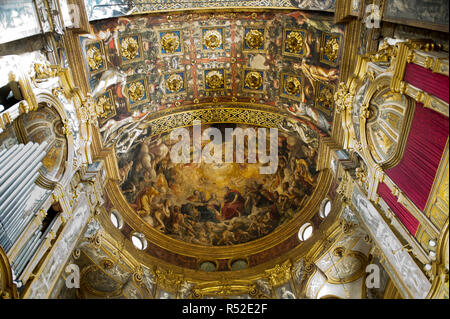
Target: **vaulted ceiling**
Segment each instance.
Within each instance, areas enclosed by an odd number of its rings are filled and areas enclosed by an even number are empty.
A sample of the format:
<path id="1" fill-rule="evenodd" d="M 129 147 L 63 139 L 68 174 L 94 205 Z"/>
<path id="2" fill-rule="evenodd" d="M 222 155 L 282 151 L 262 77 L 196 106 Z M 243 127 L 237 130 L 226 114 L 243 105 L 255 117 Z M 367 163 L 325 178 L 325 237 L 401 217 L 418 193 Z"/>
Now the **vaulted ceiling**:
<path id="1" fill-rule="evenodd" d="M 80 37 L 86 78 L 100 114 L 98 128 L 103 147 L 113 155 L 116 169 L 109 168 L 104 207 L 108 213 L 116 212 L 121 220 L 120 233 L 128 238 L 137 232 L 146 238 L 148 244 L 143 248 L 150 258 L 190 270 L 209 269 L 207 262 L 212 262 L 215 271 L 228 271 L 233 269 L 232 263 L 237 260 L 245 264 L 239 269 L 256 267 L 297 249 L 299 245 L 298 228 L 307 221 L 316 229 L 323 221 L 317 213 L 324 198 L 334 198 L 330 172 L 316 170 L 321 137 L 330 136 L 334 111 L 333 96 L 338 81 L 344 34 L 342 26 L 333 25 L 333 15 L 326 12 L 315 12 L 268 10 L 257 12 L 214 12 L 202 11 L 178 13 L 133 15 L 92 22 L 92 33 Z M 169 149 L 173 144 L 166 134 L 179 127 L 191 127 L 199 119 L 205 126 L 223 133 L 227 128 L 256 129 L 260 127 L 280 129 L 276 140 L 279 161 L 276 173 L 266 176 L 255 173 L 259 164 L 170 164 Z M 185 221 L 173 221 L 179 212 Z"/>

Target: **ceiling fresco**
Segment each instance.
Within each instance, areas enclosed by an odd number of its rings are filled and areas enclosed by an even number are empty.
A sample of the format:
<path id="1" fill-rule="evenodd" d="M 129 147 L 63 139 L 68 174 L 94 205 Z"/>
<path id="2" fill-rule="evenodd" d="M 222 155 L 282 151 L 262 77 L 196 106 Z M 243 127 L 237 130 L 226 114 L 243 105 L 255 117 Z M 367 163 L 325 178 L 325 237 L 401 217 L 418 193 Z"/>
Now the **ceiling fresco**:
<path id="1" fill-rule="evenodd" d="M 120 187 L 130 206 L 151 226 L 163 233 L 185 242 L 203 245 L 223 246 L 247 242 L 267 235 L 298 213 L 310 197 L 317 182 L 317 173 L 316 168 L 318 141 L 317 135 L 307 144 L 294 135 L 279 134 L 274 146 L 267 135 L 266 148 L 274 148 L 277 152 L 276 171 L 270 174 L 260 174 L 261 162 L 249 163 L 250 152 L 248 148 L 251 143 L 249 136 L 244 149 L 244 163 L 239 163 L 236 157 L 232 163 L 226 163 L 224 151 L 216 163 L 195 162 L 181 163 L 174 162 L 171 150 L 178 141 L 170 138 L 169 133 L 161 136 L 149 137 L 136 144 L 127 152 L 118 155 L 120 176 Z M 253 127 L 231 124 L 215 124 L 214 127 L 223 133 L 227 128 L 244 130 Z M 202 142 L 203 154 L 208 146 L 213 143 L 222 150 L 226 148 L 224 140 L 217 142 L 215 137 L 212 142 L 208 140 Z M 192 142 L 189 146 L 189 157 L 193 157 L 194 147 Z M 261 132 L 257 131 L 254 145 L 258 145 Z M 203 132 L 211 126 L 203 126 Z M 215 147 L 212 156 L 217 156 Z"/>
<path id="2" fill-rule="evenodd" d="M 297 224 L 307 217 L 316 228 L 321 222 L 313 210 L 328 195 L 331 179 L 330 174 L 317 170 L 320 139 L 330 135 L 334 110 L 333 96 L 338 82 L 344 36 L 343 27 L 334 25 L 332 13 L 311 11 L 209 12 L 196 11 L 165 14 L 142 14 L 91 22 L 91 35 L 80 36 L 85 72 L 99 116 L 99 139 L 101 146 L 117 164 L 117 171 L 109 165 L 104 207 L 109 214 L 114 209 L 124 216 L 121 232 L 126 238 L 139 231 L 149 240 L 144 251 L 153 258 L 191 270 L 199 268 L 199 258 L 206 258 L 214 250 L 216 271 L 229 271 L 234 257 L 244 260 L 250 268 L 289 252 L 299 244 Z M 214 128 L 223 133 L 225 129 L 278 129 L 276 171 L 270 174 L 260 174 L 261 163 L 245 163 L 174 163 L 169 153 L 176 142 L 170 139 L 170 133 L 177 128 L 186 128 L 192 135 L 194 120 L 200 120 L 204 130 Z M 213 141 L 214 146 L 226 150 L 226 143 Z M 188 155 L 193 157 L 194 147 L 190 145 Z M 243 152 L 248 157 L 248 139 Z M 207 147 L 209 141 L 204 141 L 201 147 Z"/>
<path id="3" fill-rule="evenodd" d="M 343 28 L 333 24 L 333 16 L 324 12 L 318 13 L 310 11 L 289 13 L 269 12 L 185 13 L 166 15 L 138 15 L 92 22 L 93 34 L 80 38 L 85 64 L 86 73 L 92 93 L 101 109 L 100 127 L 134 116 L 141 117 L 149 113 L 186 106 L 194 107 L 206 103 L 218 104 L 239 102 L 251 105 L 258 103 L 289 112 L 299 118 L 307 120 L 316 131 L 326 134 L 330 132 L 333 113 L 332 98 L 338 78 L 343 38 Z"/>

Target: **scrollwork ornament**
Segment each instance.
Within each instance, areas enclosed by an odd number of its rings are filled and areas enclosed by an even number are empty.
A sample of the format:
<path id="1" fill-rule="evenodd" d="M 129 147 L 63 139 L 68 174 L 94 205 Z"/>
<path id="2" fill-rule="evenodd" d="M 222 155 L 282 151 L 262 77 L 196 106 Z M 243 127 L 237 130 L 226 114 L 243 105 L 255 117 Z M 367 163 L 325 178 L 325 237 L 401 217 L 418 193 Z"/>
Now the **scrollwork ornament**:
<path id="1" fill-rule="evenodd" d="M 192 299 L 201 299 L 203 298 L 203 294 L 201 293 L 200 289 L 196 288 L 194 288 L 191 295 Z"/>
<path id="2" fill-rule="evenodd" d="M 351 109 L 353 102 L 354 95 L 349 92 L 349 88 L 346 86 L 344 82 L 341 82 L 334 96 L 335 104 L 336 111 L 339 113 L 343 113 L 346 109 Z"/>
<path id="3" fill-rule="evenodd" d="M 90 243 L 94 245 L 95 248 L 99 249 L 101 247 L 102 241 L 102 237 L 100 233 L 99 232 L 94 236 L 93 236 L 88 239 Z"/>
<path id="4" fill-rule="evenodd" d="M 310 261 L 312 260 L 305 259 L 304 269 L 306 273 L 310 274 L 315 270 L 315 266 L 314 262 Z"/>
<path id="5" fill-rule="evenodd" d="M 142 267 L 143 266 L 138 266 L 135 270 L 133 274 L 133 278 L 135 282 L 140 283 L 143 281 L 144 277 L 144 271 Z"/>
<path id="6" fill-rule="evenodd" d="M 79 259 L 79 258 L 81 255 L 81 250 L 77 248 L 77 249 L 74 250 L 72 254 L 72 255 L 75 260 Z"/>

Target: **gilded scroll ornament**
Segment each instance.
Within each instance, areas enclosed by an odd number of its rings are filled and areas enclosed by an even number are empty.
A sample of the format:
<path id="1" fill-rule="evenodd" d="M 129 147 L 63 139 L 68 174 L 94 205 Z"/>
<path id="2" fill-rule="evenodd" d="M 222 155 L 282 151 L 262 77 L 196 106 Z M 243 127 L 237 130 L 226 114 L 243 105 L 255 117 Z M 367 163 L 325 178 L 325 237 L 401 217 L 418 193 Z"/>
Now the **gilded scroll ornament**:
<path id="1" fill-rule="evenodd" d="M 270 284 L 273 287 L 283 284 L 289 281 L 292 263 L 288 260 L 281 265 L 277 264 L 274 268 L 266 270 L 265 271 Z"/>
<path id="2" fill-rule="evenodd" d="M 212 49 L 216 49 L 221 47 L 222 43 L 222 34 L 220 31 L 216 30 L 209 30 L 204 33 L 204 39 L 203 43 L 207 48 Z"/>
<path id="3" fill-rule="evenodd" d="M 103 58 L 100 51 L 96 46 L 93 45 L 88 48 L 86 52 L 88 61 L 88 64 L 91 70 L 93 71 L 97 70 L 102 67 L 103 63 Z"/>
<path id="4" fill-rule="evenodd" d="M 181 75 L 179 74 L 172 74 L 167 78 L 166 83 L 167 89 L 172 92 L 176 92 L 180 91 L 183 87 L 183 79 Z"/>
<path id="5" fill-rule="evenodd" d="M 251 49 L 256 49 L 260 48 L 263 44 L 264 38 L 262 32 L 258 30 L 254 29 L 249 31 L 248 31 L 245 37 L 245 42 L 247 46 Z"/>
<path id="6" fill-rule="evenodd" d="M 35 75 L 36 79 L 42 80 L 47 79 L 56 75 L 56 70 L 51 68 L 47 64 L 43 63 L 35 63 L 34 66 Z"/>
<path id="7" fill-rule="evenodd" d="M 224 78 L 222 73 L 216 70 L 214 70 L 209 72 L 206 75 L 206 83 L 210 88 L 214 89 L 218 89 L 224 86 Z"/>
<path id="8" fill-rule="evenodd" d="M 348 88 L 347 87 L 343 81 L 339 85 L 338 89 L 335 94 L 334 97 L 336 107 L 336 111 L 339 113 L 343 112 L 347 109 L 350 109 L 352 106 L 354 95 L 350 93 Z"/>
<path id="9" fill-rule="evenodd" d="M 294 53 L 298 53 L 302 50 L 303 46 L 303 37 L 301 33 L 296 31 L 292 31 L 287 35 L 286 40 L 286 47 L 290 52 Z"/>
<path id="10" fill-rule="evenodd" d="M 289 76 L 285 79 L 284 84 L 284 90 L 288 93 L 292 95 L 297 95 L 300 93 L 301 89 L 301 83 L 298 78 L 291 76 Z"/>
<path id="11" fill-rule="evenodd" d="M 135 102 L 141 100 L 145 95 L 145 90 L 144 86 L 141 82 L 137 81 L 138 82 L 133 82 L 128 88 L 128 95 L 130 99 L 131 100 Z"/>
<path id="12" fill-rule="evenodd" d="M 339 46 L 338 39 L 333 37 L 334 38 L 330 38 L 326 41 L 324 49 L 324 53 L 328 58 L 331 62 L 335 61 L 338 57 Z"/>
<path id="13" fill-rule="evenodd" d="M 163 49 L 168 53 L 173 53 L 179 48 L 180 44 L 180 40 L 178 36 L 173 32 L 169 32 L 164 34 L 161 38 L 161 42 L 160 42 Z"/>
<path id="14" fill-rule="evenodd" d="M 134 59 L 134 58 L 138 55 L 139 51 L 138 43 L 136 39 L 132 37 L 126 37 L 126 38 L 122 40 L 121 45 L 122 57 L 123 57 L 128 60 Z"/>
<path id="15" fill-rule="evenodd" d="M 251 71 L 247 73 L 245 77 L 245 85 L 252 89 L 258 89 L 262 86 L 263 82 L 263 79 L 260 73 L 255 71 Z"/>

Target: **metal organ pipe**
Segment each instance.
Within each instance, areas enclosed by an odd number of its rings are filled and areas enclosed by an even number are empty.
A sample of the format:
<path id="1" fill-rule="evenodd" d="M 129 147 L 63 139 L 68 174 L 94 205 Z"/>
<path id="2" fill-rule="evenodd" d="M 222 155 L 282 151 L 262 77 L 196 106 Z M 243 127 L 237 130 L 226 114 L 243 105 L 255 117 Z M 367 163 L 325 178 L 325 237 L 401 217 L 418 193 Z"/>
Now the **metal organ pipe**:
<path id="1" fill-rule="evenodd" d="M 25 176 L 29 175 L 33 170 L 37 170 L 39 169 L 37 164 L 45 157 L 45 153 L 41 153 L 37 158 L 27 161 L 26 164 L 28 167 L 23 171 L 18 171 L 14 176 L 14 180 L 11 185 L 0 197 L 0 213 L 5 209 L 8 204 L 8 202 L 16 196 L 21 189 L 17 187 L 24 187 L 24 181 L 25 179 L 28 183 L 30 179 Z M 35 181 L 33 179 L 32 183 Z"/>
<path id="2" fill-rule="evenodd" d="M 0 152 L 0 244 L 8 253 L 24 230 L 36 214 L 29 211 L 27 216 L 25 209 L 33 190 L 35 186 L 34 182 L 39 177 L 39 170 L 42 166 L 41 160 L 46 156 L 47 141 L 40 144 L 31 142 L 26 144 L 17 144 L 6 150 Z M 23 270 L 40 243 L 39 239 L 42 231 L 38 229 L 23 247 L 14 262 L 14 269 L 16 274 L 20 274 Z"/>
<path id="3" fill-rule="evenodd" d="M 41 146 L 32 154 L 30 154 L 28 158 L 21 166 L 26 168 L 23 170 L 15 170 L 6 183 L 3 184 L 0 188 L 0 204 L 5 200 L 4 198 L 9 195 L 14 191 L 16 186 L 20 181 L 20 177 L 26 176 L 26 174 L 31 174 L 29 173 L 37 168 L 34 166 L 44 158 L 46 154 L 43 152 Z M 1 205 L 0 207 L 0 213 L 2 210 Z"/>
<path id="4" fill-rule="evenodd" d="M 22 165 L 24 159 L 28 158 L 39 145 L 40 144 L 28 143 L 18 152 L 11 156 L 0 170 L 0 176 L 2 176 L 0 183 L 1 186 L 0 191 L 1 193 L 5 188 L 4 183 L 10 180 L 11 175 L 16 172 L 16 169 Z"/>

